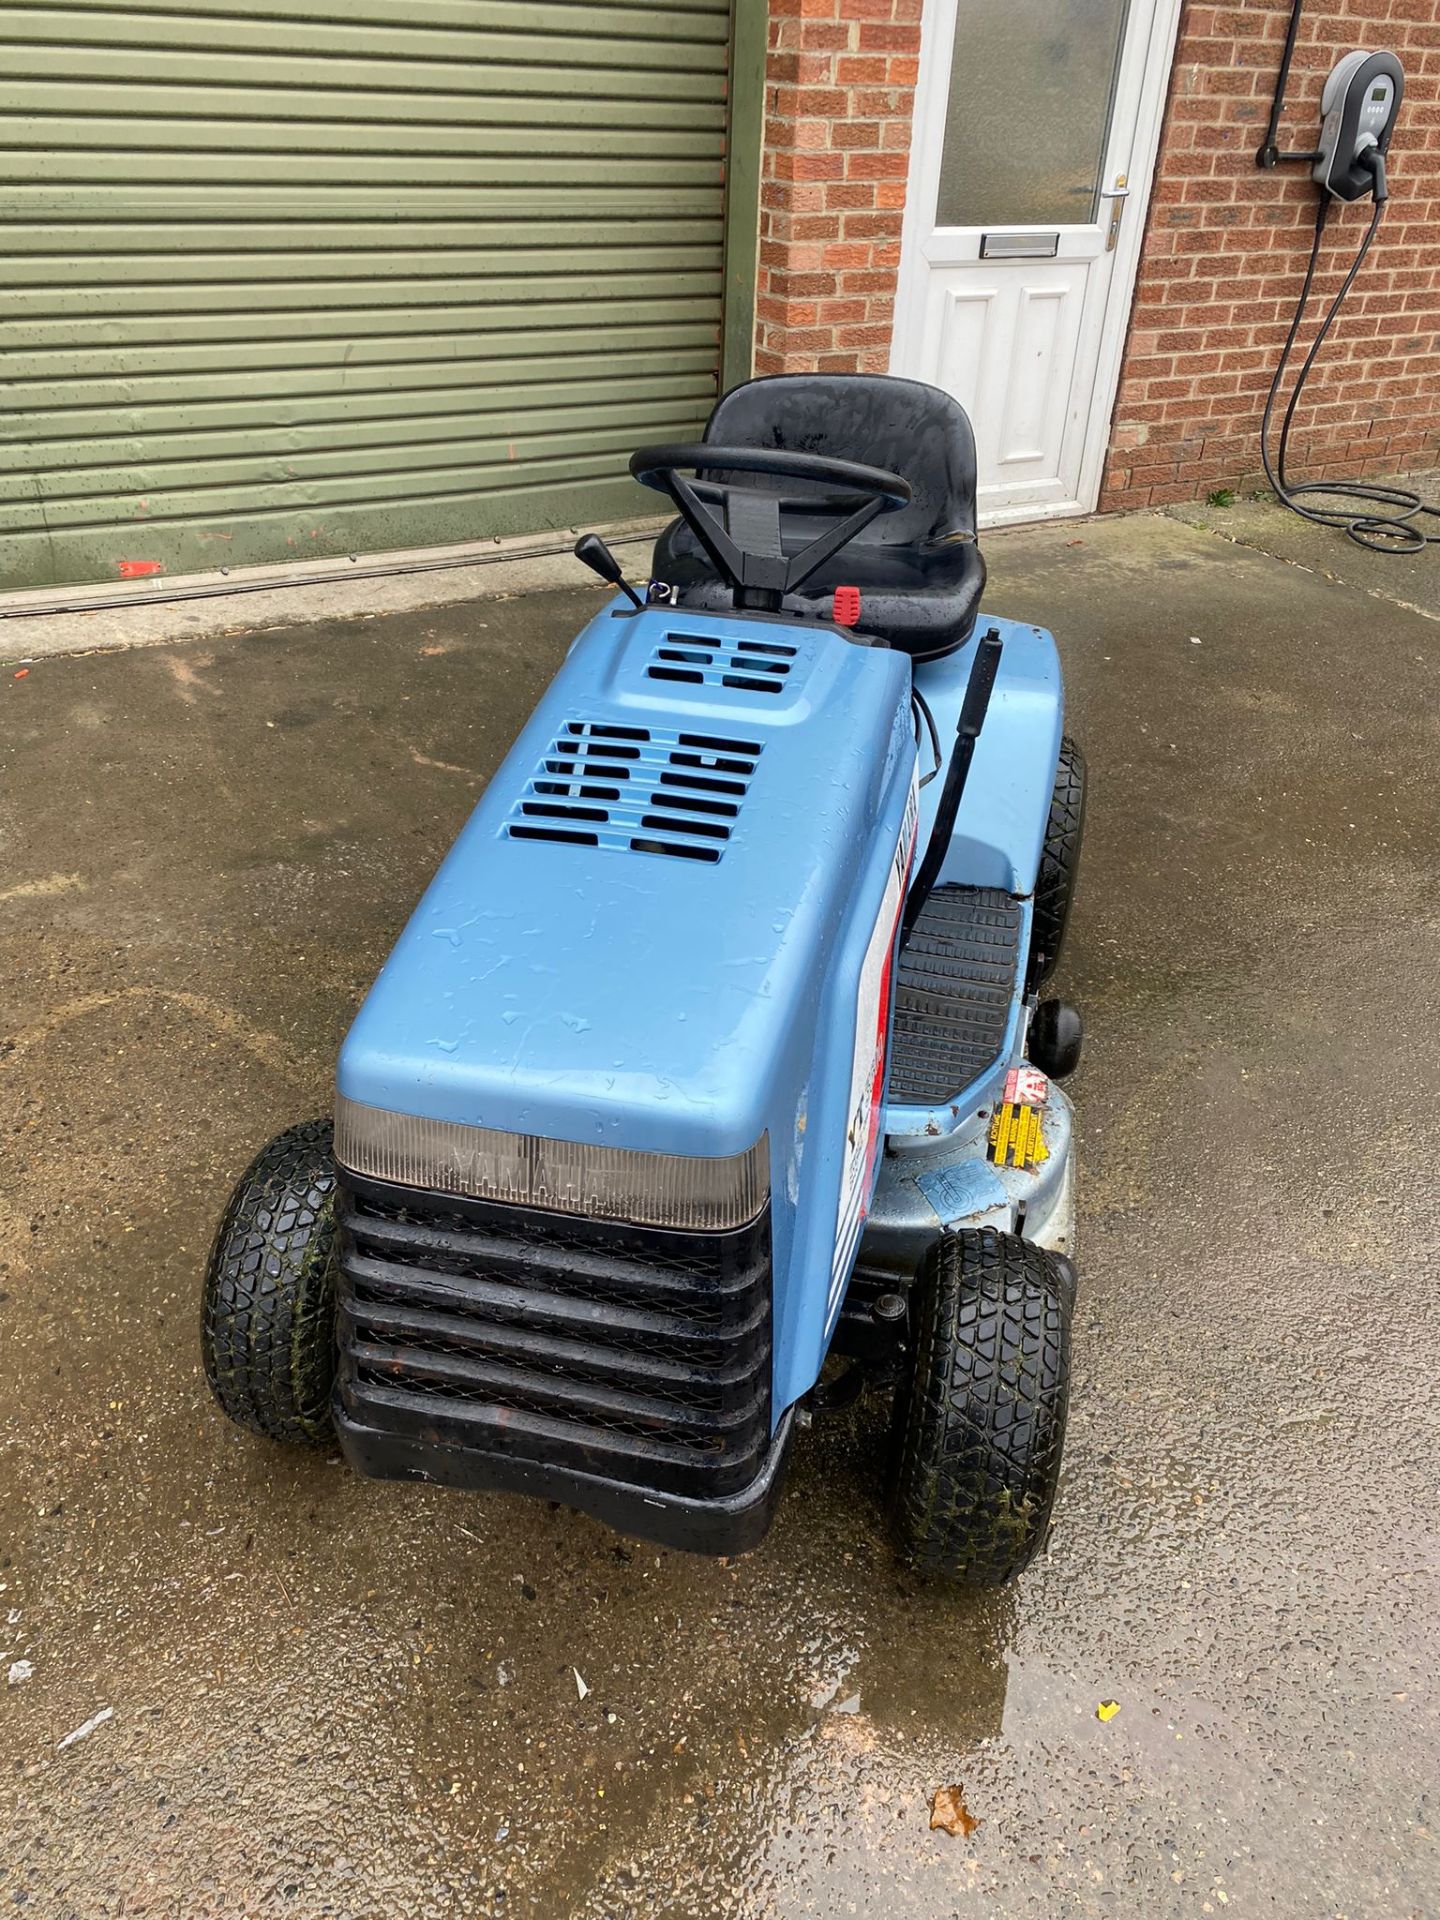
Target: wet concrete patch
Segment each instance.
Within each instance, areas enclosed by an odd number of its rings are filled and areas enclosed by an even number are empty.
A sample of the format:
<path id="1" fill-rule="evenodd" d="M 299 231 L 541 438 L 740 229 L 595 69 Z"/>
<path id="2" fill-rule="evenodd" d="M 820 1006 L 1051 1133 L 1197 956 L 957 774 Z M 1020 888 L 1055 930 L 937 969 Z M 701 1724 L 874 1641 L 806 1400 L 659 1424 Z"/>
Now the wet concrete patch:
<path id="1" fill-rule="evenodd" d="M 273 1450 L 227 1427 L 207 1402 L 195 1345 L 196 1277 L 230 1180 L 270 1132 L 325 1106 L 335 1045 L 387 946 L 588 608 L 587 592 L 38 665 L 4 696 L 0 892 L 0 1248 L 0 1648 L 34 1672 L 0 1694 L 0 1900 L 48 1916 L 675 1915 L 1344 1913 L 1356 1919 L 1440 1910 L 1434 1843 L 1437 1375 L 1435 680 L 1427 621 L 1172 521 L 1144 518 L 993 539 L 989 605 L 1054 626 L 1094 784 L 1085 871 L 1061 987 L 1085 1008 L 1090 1039 L 1078 1082 L 1083 1288 L 1069 1458 L 1051 1551 L 1014 1591 L 975 1603 L 927 1589 L 894 1567 L 879 1511 L 885 1411 L 873 1405 L 803 1436 L 777 1529 L 759 1553 L 727 1566 L 655 1551 L 546 1506 L 358 1482 L 332 1459 Z M 931 1794 L 954 1782 L 980 1826 L 965 1838 L 929 1829 Z M 114 1716 L 62 1751 L 58 1743 L 109 1706 Z"/>
<path id="2" fill-rule="evenodd" d="M 1281 506 L 1272 494 L 1242 495 L 1174 506 L 1166 512 L 1179 521 L 1211 531 L 1220 538 L 1282 559 L 1295 566 L 1440 621 L 1440 472 L 1385 479 L 1379 483 L 1423 502 L 1432 511 L 1412 516 L 1408 525 L 1431 542 L 1420 553 L 1397 550 L 1394 542 L 1383 550 L 1353 540 L 1341 530 L 1320 524 Z M 1340 496 L 1301 496 L 1301 504 L 1352 517 L 1364 512 L 1366 503 Z M 1365 609 L 1355 608 L 1357 644 L 1364 644 Z M 1391 517 L 1401 511 L 1398 504 L 1375 506 L 1372 510 Z"/>

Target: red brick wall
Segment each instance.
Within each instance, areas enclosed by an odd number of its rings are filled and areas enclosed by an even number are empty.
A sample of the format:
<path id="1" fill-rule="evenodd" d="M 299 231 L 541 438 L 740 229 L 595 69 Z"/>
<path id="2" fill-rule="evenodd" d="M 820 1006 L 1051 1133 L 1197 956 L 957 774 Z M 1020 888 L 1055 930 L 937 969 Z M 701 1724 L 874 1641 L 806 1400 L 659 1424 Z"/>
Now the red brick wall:
<path id="1" fill-rule="evenodd" d="M 1262 484 L 1258 446 L 1263 399 L 1300 289 L 1317 202 L 1304 165 L 1256 168 L 1289 14 L 1288 0 L 1233 0 L 1231 5 L 1186 1 L 1101 497 L 1101 507 L 1129 507 L 1194 498 L 1221 487 Z M 1440 464 L 1440 0 L 1310 0 L 1303 17 L 1278 139 L 1283 149 L 1313 146 L 1322 81 L 1338 57 L 1355 46 L 1393 48 L 1406 68 L 1406 92 L 1390 155 L 1391 198 L 1384 226 L 1310 380 L 1291 443 L 1290 477 L 1333 478 L 1402 471 Z M 1301 359 L 1329 295 L 1337 288 L 1371 211 L 1368 201 L 1332 213 L 1311 323 L 1301 337 Z"/>
<path id="2" fill-rule="evenodd" d="M 921 0 L 771 0 L 766 85 L 766 135 L 762 179 L 755 371 L 762 374 L 783 371 L 884 371 L 888 364 L 919 47 Z"/>
<path id="3" fill-rule="evenodd" d="M 1101 497 L 1102 508 L 1158 504 L 1261 481 L 1258 440 L 1263 399 L 1303 275 L 1317 202 L 1305 167 L 1255 168 L 1289 13 L 1289 0 L 1186 0 Z M 921 0 L 771 0 L 755 371 L 883 371 L 888 364 L 917 68 Z M 1440 0 L 1308 0 L 1279 136 L 1283 147 L 1306 147 L 1315 137 L 1321 84 L 1336 59 L 1354 45 L 1394 47 L 1406 65 L 1407 90 L 1391 154 L 1391 200 L 1385 226 L 1310 383 L 1292 442 L 1292 476 L 1343 477 L 1440 465 Z M 1369 211 L 1368 202 L 1332 216 L 1315 306 L 1337 286 Z"/>

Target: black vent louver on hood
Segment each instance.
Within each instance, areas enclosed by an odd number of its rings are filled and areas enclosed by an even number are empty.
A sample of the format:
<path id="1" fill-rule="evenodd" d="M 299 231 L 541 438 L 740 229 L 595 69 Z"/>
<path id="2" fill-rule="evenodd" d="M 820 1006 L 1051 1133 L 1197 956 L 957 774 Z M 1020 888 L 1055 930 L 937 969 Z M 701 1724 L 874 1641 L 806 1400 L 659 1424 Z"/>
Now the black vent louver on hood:
<path id="1" fill-rule="evenodd" d="M 634 727 L 574 719 L 562 725 L 511 811 L 504 830 L 508 838 L 640 852 L 713 863 L 721 858 L 737 822 L 762 749 L 759 742 L 725 736 Z"/>
<path id="2" fill-rule="evenodd" d="M 798 648 L 784 643 L 754 639 L 728 640 L 684 632 L 671 633 L 656 647 L 645 668 L 647 678 L 659 681 L 716 687 L 771 696 L 783 694 Z"/>

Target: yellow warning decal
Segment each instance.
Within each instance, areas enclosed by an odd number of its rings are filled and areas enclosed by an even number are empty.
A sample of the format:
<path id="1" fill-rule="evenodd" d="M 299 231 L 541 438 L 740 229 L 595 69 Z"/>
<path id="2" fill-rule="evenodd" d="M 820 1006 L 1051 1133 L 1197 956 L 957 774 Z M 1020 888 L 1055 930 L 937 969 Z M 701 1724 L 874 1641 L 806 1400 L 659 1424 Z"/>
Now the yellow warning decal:
<path id="1" fill-rule="evenodd" d="M 996 1164 L 1028 1169 L 1049 1158 L 1043 1135 L 1041 1112 L 1036 1107 L 1008 1101 L 998 1107 L 989 1132 L 989 1157 Z"/>

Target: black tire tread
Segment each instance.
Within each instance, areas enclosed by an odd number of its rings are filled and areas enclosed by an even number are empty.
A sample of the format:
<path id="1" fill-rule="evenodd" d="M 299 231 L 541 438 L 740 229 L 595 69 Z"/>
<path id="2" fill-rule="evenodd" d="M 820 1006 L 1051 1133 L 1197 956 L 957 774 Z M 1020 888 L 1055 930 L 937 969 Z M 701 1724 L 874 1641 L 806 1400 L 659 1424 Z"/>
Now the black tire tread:
<path id="1" fill-rule="evenodd" d="M 1083 835 L 1087 776 L 1084 756 L 1078 744 L 1068 735 L 1062 738 L 1033 903 L 1031 948 L 1027 985 L 1034 992 L 1053 975 L 1061 954 L 1077 879 Z"/>
<path id="2" fill-rule="evenodd" d="M 987 1228 L 942 1236 L 924 1257 L 912 1296 L 910 1350 L 897 1394 L 889 1493 L 891 1520 L 902 1555 L 919 1570 L 969 1587 L 999 1587 L 1024 1569 L 1044 1542 L 1057 1487 L 1067 1409 L 1073 1280 L 1062 1266 L 1030 1242 Z"/>
<path id="3" fill-rule="evenodd" d="M 279 1134 L 259 1153 L 236 1185 L 217 1232 L 204 1282 L 201 1339 L 205 1373 L 214 1398 L 229 1418 L 258 1435 L 294 1444 L 321 1445 L 331 1437 L 330 1392 L 335 1369 L 334 1323 L 337 1273 L 332 1122 L 327 1119 L 301 1123 Z"/>

